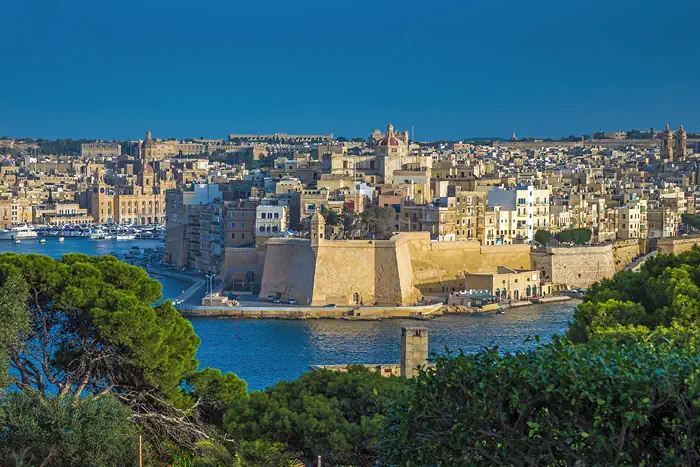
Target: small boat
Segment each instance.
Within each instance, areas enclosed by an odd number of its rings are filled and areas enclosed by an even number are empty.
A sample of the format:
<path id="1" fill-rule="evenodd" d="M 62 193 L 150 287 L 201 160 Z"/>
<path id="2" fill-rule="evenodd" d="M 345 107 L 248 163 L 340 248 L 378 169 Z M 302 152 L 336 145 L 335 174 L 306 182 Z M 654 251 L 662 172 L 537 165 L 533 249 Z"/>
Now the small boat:
<path id="1" fill-rule="evenodd" d="M 497 314 L 504 314 L 504 310 L 502 308 L 498 308 L 496 311 Z"/>
<path id="2" fill-rule="evenodd" d="M 40 239 L 39 243 L 41 244 L 45 244 L 46 242 L 46 240 L 42 238 L 43 239 Z"/>
<path id="3" fill-rule="evenodd" d="M 59 236 L 58 238 L 58 242 L 64 242 L 65 238 L 63 236 Z"/>
<path id="4" fill-rule="evenodd" d="M 20 244 L 22 243 L 21 240 L 17 239 L 13 242 L 16 244 Z"/>

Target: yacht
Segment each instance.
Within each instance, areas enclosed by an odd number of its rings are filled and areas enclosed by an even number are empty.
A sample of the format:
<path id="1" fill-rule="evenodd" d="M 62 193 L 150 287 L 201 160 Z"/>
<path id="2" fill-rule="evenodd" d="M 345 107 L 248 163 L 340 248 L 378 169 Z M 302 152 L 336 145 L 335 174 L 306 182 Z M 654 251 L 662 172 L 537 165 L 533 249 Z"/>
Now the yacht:
<path id="1" fill-rule="evenodd" d="M 18 226 L 8 230 L 6 229 L 0 231 L 0 240 L 15 240 L 23 238 L 34 238 L 38 236 L 35 230 L 30 226 L 25 224 L 25 225 Z"/>

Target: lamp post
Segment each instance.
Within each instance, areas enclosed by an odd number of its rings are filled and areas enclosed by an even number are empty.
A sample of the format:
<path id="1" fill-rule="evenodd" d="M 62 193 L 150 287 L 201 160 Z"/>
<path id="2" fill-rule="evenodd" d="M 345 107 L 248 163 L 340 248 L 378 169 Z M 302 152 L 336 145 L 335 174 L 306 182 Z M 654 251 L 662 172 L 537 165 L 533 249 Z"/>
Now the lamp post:
<path id="1" fill-rule="evenodd" d="M 208 280 L 207 286 L 208 284 L 208 290 L 210 306 L 212 306 L 213 299 L 212 294 L 213 296 L 213 280 L 216 274 L 215 273 L 211 273 L 206 275 L 206 276 Z"/>

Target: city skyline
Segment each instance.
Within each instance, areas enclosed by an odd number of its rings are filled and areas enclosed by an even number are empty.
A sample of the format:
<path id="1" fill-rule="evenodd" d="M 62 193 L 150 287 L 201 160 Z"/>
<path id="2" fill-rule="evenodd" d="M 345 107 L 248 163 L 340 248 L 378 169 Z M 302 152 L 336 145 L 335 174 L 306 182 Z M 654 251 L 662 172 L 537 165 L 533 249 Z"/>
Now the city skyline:
<path id="1" fill-rule="evenodd" d="M 378 5 L 364 1 L 341 5 L 309 0 L 302 9 L 277 0 L 265 4 L 208 2 L 191 9 L 188 3 L 157 0 L 146 5 L 127 1 L 114 6 L 75 1 L 70 7 L 50 2 L 30 6 L 19 1 L 5 7 L 6 41 L 0 47 L 7 64 L 0 80 L 0 135 L 127 140 L 149 128 L 157 135 L 180 137 L 220 137 L 231 131 L 246 133 L 311 133 L 360 136 L 390 120 L 399 128 L 415 128 L 416 140 L 457 140 L 472 136 L 507 137 L 514 131 L 521 136 L 556 138 L 602 130 L 609 131 L 683 124 L 690 133 L 700 131 L 700 91 L 695 83 L 700 66 L 692 60 L 693 20 L 700 11 L 696 2 L 684 1 L 665 9 L 649 1 L 572 4 L 547 0 L 531 6 L 512 1 L 462 3 L 449 1 L 426 5 L 416 1 Z"/>

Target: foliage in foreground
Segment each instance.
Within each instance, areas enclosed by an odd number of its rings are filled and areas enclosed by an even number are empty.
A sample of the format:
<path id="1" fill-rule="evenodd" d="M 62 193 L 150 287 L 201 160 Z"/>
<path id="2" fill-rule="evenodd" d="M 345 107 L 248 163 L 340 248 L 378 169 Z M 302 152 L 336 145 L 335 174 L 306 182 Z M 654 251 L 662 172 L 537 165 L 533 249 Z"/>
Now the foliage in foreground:
<path id="1" fill-rule="evenodd" d="M 353 456 L 376 456 L 376 444 L 388 406 L 394 398 L 406 391 L 408 385 L 404 378 L 383 377 L 362 367 L 351 367 L 347 373 L 320 371 L 308 373 L 291 382 L 281 382 L 265 391 L 252 393 L 248 400 L 239 399 L 227 412 L 224 423 L 230 436 L 234 439 L 252 442 L 259 440 L 284 443 L 289 450 L 298 452 L 308 459 L 321 455 L 333 454 L 336 459 Z"/>
<path id="2" fill-rule="evenodd" d="M 585 302 L 578 307 L 568 333 L 569 338 L 575 342 L 585 342 L 600 335 L 604 337 L 611 332 L 619 333 L 628 327 L 639 332 L 648 332 L 660 327 L 683 327 L 694 326 L 700 322 L 700 249 L 695 249 L 679 255 L 659 255 L 645 262 L 639 273 L 627 272 L 619 272 L 613 278 L 602 281 L 591 288 L 587 294 Z"/>
<path id="3" fill-rule="evenodd" d="M 131 411 L 111 397 L 106 397 L 99 400 L 87 399 L 74 403 L 68 398 L 46 398 L 34 391 L 5 393 L 0 402 L 0 465 L 41 465 L 76 467 L 83 466 L 134 465 L 138 451 L 136 425 L 131 422 Z"/>
<path id="4" fill-rule="evenodd" d="M 700 396 L 700 377 L 697 352 L 688 349 L 670 346 L 658 347 L 650 343 L 620 344 L 611 339 L 595 341 L 585 345 L 573 345 L 562 339 L 531 352 L 503 356 L 495 349 L 476 354 L 437 359 L 437 370 L 424 372 L 414 382 L 406 399 L 395 406 L 390 414 L 382 443 L 382 465 L 426 466 L 507 465 L 594 465 L 695 465 L 699 462 L 700 412 L 697 401 Z"/>

